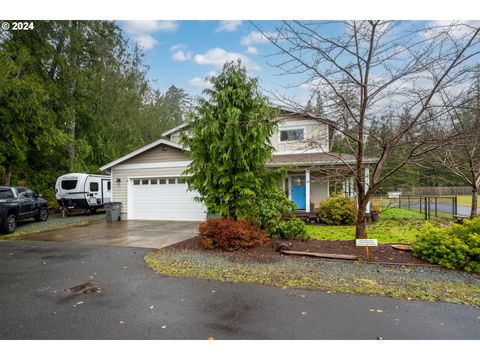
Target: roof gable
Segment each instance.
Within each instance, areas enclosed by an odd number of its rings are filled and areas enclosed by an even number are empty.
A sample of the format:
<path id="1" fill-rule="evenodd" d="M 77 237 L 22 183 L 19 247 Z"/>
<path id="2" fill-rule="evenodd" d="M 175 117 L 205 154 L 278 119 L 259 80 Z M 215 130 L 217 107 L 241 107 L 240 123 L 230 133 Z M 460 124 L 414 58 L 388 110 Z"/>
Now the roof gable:
<path id="1" fill-rule="evenodd" d="M 155 147 L 163 144 L 164 145 L 186 151 L 187 149 L 181 145 L 170 141 L 165 139 L 160 139 L 147 145 L 128 154 L 103 166 L 99 168 L 102 171 L 109 169 L 114 166 L 119 164 L 140 154 Z"/>

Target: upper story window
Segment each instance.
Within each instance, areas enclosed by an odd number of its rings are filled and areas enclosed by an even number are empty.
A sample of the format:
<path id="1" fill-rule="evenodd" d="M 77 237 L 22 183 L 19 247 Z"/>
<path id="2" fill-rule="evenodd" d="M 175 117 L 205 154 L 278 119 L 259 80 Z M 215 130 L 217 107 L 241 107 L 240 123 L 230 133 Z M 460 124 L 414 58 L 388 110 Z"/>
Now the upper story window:
<path id="1" fill-rule="evenodd" d="M 280 142 L 299 141 L 304 140 L 305 138 L 305 129 L 303 128 L 298 128 L 296 129 L 292 129 L 280 130 Z"/>

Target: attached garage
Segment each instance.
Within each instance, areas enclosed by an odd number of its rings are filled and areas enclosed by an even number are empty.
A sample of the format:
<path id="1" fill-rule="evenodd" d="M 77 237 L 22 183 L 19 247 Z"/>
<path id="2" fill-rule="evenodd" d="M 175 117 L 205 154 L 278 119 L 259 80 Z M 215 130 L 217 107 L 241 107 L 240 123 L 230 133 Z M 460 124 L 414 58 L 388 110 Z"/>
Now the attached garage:
<path id="1" fill-rule="evenodd" d="M 206 209 L 203 204 L 194 200 L 198 193 L 188 191 L 183 173 L 187 168 L 191 161 L 185 150 L 178 144 L 165 139 L 161 139 L 102 167 L 101 171 L 110 170 L 112 182 L 112 201 L 123 203 L 121 219 L 142 220 L 167 220 L 190 221 L 203 221 L 206 217 Z"/>
<path id="2" fill-rule="evenodd" d="M 194 197 L 198 194 L 189 191 L 183 177 L 152 177 L 148 178 L 130 178 L 128 190 L 128 219 L 170 220 L 199 221 L 205 220 L 205 207 L 201 203 L 194 201 Z"/>

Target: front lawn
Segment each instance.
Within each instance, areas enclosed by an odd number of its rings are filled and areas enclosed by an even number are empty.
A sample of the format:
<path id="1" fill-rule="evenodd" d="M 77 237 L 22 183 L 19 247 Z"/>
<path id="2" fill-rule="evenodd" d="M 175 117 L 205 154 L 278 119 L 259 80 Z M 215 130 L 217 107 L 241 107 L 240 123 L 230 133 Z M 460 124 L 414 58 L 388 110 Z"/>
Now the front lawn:
<path id="1" fill-rule="evenodd" d="M 380 215 L 381 219 L 379 222 L 367 225 L 367 234 L 369 238 L 374 238 L 378 239 L 379 243 L 412 243 L 415 239 L 416 235 L 421 227 L 430 221 L 423 220 L 423 215 L 406 209 L 392 208 L 384 211 Z M 351 240 L 355 239 L 355 226 L 327 226 L 307 225 L 307 234 L 309 238 L 319 240 Z M 438 224 L 446 224 L 444 221 Z"/>

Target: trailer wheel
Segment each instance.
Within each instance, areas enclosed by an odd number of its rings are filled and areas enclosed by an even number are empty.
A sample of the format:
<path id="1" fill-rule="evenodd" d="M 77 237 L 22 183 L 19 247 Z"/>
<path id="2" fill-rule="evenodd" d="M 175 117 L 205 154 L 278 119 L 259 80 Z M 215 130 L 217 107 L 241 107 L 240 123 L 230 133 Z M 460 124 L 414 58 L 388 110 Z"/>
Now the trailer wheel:
<path id="1" fill-rule="evenodd" d="M 90 216 L 92 213 L 92 209 L 90 208 L 88 208 L 85 210 L 85 214 L 88 216 Z"/>
<path id="2" fill-rule="evenodd" d="M 9 233 L 13 233 L 15 230 L 17 225 L 16 216 L 12 214 L 7 217 L 5 223 L 4 232 Z"/>

